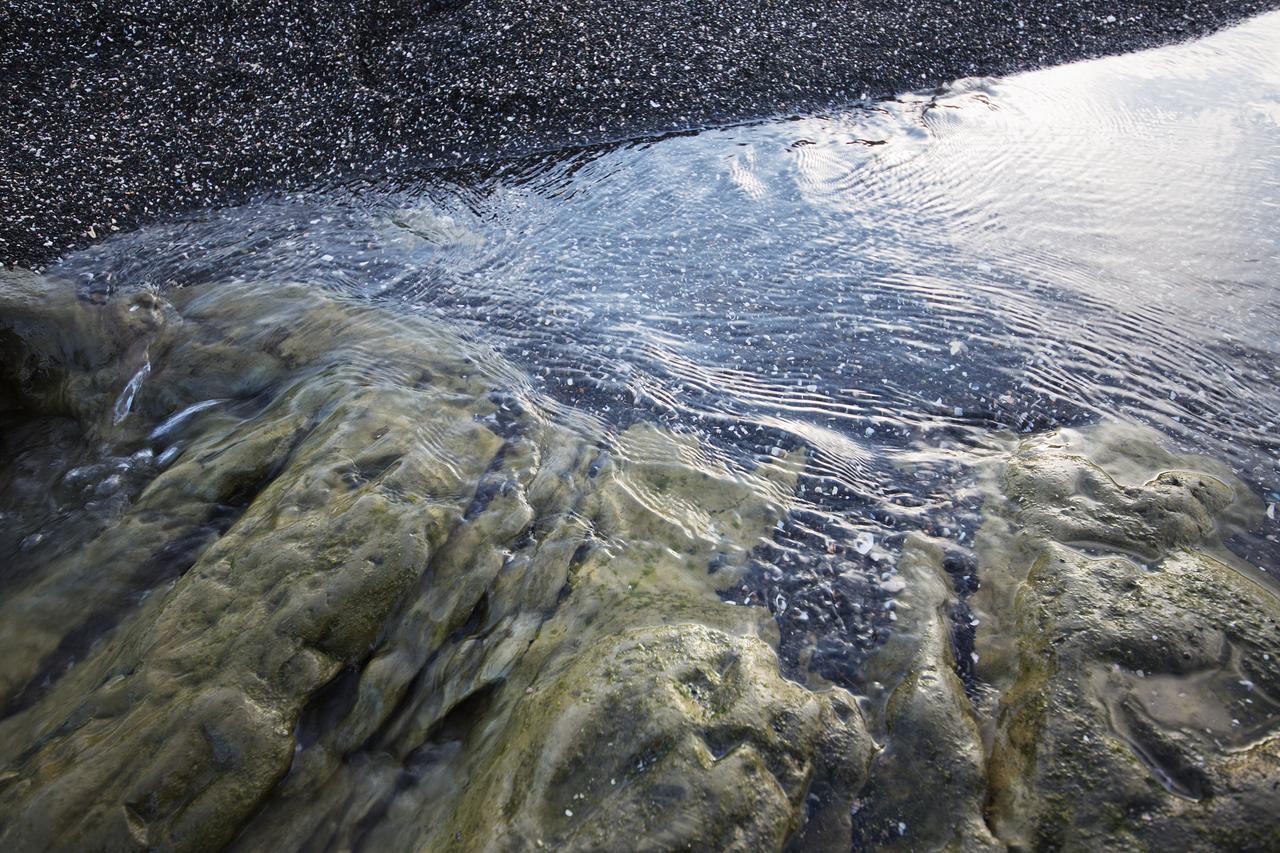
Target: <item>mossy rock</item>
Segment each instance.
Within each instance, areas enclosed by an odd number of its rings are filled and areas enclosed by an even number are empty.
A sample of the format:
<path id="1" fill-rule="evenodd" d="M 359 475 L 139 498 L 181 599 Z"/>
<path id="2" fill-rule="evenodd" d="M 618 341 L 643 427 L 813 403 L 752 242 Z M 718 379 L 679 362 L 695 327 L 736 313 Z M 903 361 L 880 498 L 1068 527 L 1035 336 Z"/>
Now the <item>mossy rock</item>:
<path id="1" fill-rule="evenodd" d="M 537 682 L 514 712 L 503 745 L 486 764 L 443 831 L 465 849 L 521 850 L 544 845 L 552 849 L 685 849 L 778 850 L 799 827 L 810 782 L 819 775 L 851 796 L 864 776 L 871 749 L 852 698 L 845 694 L 817 695 L 780 677 L 775 654 L 757 638 L 736 637 L 692 623 L 626 631 L 580 655 L 554 678 Z"/>
<path id="2" fill-rule="evenodd" d="M 747 470 L 711 462 L 692 439 L 642 424 L 615 436 L 594 425 L 553 422 L 525 409 L 508 389 L 517 369 L 422 318 L 400 316 L 302 286 L 226 282 L 94 303 L 78 300 L 64 283 L 8 276 L 0 282 L 0 346 L 5 347 L 4 412 L 13 423 L 58 417 L 80 457 L 130 453 L 149 459 L 109 505 L 59 497 L 47 545 L 16 549 L 0 605 L 0 844 L 7 849 L 254 849 L 519 847 L 538 840 L 590 847 L 636 839 L 760 850 L 818 831 L 848 839 L 848 801 L 862 782 L 871 745 L 853 698 L 839 691 L 813 692 L 781 679 L 773 652 L 758 638 L 768 613 L 721 603 L 718 589 L 741 574 L 750 551 L 771 533 L 803 462 L 793 455 Z M 566 823 L 563 800 L 606 769 L 619 781 L 606 808 Z M 48 522 L 49 506 L 19 512 L 23 526 Z M 811 794 L 837 792 L 818 808 Z"/>
<path id="3" fill-rule="evenodd" d="M 1031 849 L 1275 849 L 1280 840 L 1280 603 L 1273 585 L 1221 547 L 1220 530 L 1259 515 L 1255 497 L 1219 465 L 1163 452 L 1154 438 L 1131 429 L 1042 437 L 1023 442 L 1004 467 L 1004 502 L 991 501 L 992 519 L 980 542 L 981 557 L 997 581 L 977 596 L 984 610 L 978 650 L 993 652 L 978 668 L 990 681 L 1007 685 L 998 702 L 990 764 L 989 821 L 1002 841 Z M 1143 483 L 1135 479 L 1134 461 L 1156 466 Z M 1093 461 L 1115 462 L 1117 477 Z M 1017 637 L 1012 651 L 997 633 Z"/>

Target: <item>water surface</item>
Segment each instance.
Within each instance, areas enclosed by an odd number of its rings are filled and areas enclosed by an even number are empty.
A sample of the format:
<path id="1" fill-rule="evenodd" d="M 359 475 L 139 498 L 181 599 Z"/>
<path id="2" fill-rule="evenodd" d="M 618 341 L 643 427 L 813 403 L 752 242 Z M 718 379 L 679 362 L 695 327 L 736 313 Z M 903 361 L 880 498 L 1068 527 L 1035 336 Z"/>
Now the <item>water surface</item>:
<path id="1" fill-rule="evenodd" d="M 980 515 L 967 464 L 997 432 L 1025 433 L 1115 418 L 1153 424 L 1177 447 L 1221 458 L 1269 502 L 1280 499 L 1280 17 L 1273 14 L 1201 42 L 994 80 L 968 79 L 941 90 L 805 116 L 493 165 L 481 171 L 424 174 L 397 184 L 318 188 L 145 228 L 65 258 L 53 270 L 90 291 L 145 287 L 160 291 L 221 279 L 298 282 L 432 317 L 487 347 L 521 403 L 553 418 L 619 430 L 639 420 L 695 435 L 715 461 L 744 466 L 803 445 L 811 458 L 786 522 L 759 550 L 760 576 L 741 590 L 741 602 L 768 605 L 784 624 L 784 642 L 819 617 L 817 672 L 854 685 L 858 660 L 889 629 L 894 555 L 904 530 L 923 529 L 952 541 L 962 561 Z M 1238 549 L 1266 572 L 1280 570 L 1274 521 Z M 845 556 L 869 563 L 854 588 L 821 588 L 826 563 Z"/>

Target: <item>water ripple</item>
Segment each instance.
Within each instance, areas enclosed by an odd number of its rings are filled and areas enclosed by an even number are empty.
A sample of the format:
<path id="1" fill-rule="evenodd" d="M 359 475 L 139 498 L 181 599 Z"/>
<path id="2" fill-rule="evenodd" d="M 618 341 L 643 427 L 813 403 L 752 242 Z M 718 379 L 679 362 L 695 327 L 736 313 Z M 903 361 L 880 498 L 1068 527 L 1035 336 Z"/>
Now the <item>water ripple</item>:
<path id="1" fill-rule="evenodd" d="M 58 269 L 90 290 L 145 286 L 158 290 L 226 279 L 302 282 L 434 317 L 489 347 L 496 357 L 477 370 L 525 372 L 501 377 L 523 405 L 559 419 L 585 418 L 617 430 L 646 419 L 702 438 L 708 458 L 689 462 L 718 471 L 805 445 L 810 455 L 791 533 L 817 548 L 823 537 L 929 523 L 930 511 L 955 506 L 959 487 L 947 478 L 949 447 L 978 447 L 995 430 L 1030 431 L 1118 416 L 1151 422 L 1186 447 L 1224 458 L 1261 491 L 1280 492 L 1280 105 L 1280 16 L 1272 15 L 1200 43 L 994 80 L 963 80 L 943 90 L 803 117 L 492 165 L 480 171 L 425 174 L 396 186 L 326 188 L 269 198 L 120 236 L 64 260 Z M 356 374 L 369 367 L 357 352 L 339 369 Z"/>

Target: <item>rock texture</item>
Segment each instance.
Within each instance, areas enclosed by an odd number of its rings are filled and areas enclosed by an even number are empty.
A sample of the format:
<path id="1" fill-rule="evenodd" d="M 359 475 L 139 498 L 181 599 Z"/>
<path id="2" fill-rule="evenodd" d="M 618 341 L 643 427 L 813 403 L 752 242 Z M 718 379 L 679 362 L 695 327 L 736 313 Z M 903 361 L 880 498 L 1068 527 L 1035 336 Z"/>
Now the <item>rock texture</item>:
<path id="1" fill-rule="evenodd" d="M 857 846 L 902 850 L 1211 849 L 1271 850 L 1280 839 L 1280 603 L 1273 584 L 1222 547 L 1223 538 L 1257 527 L 1262 511 L 1255 497 L 1221 465 L 1164 451 L 1154 432 L 1130 427 L 1105 426 L 1016 440 L 984 463 L 990 496 L 976 547 L 979 587 L 948 567 L 942 544 L 913 534 L 899 566 L 908 587 L 896 602 L 900 626 L 871 664 L 867 676 L 885 683 L 885 698 L 869 715 L 873 732 L 885 739 L 857 805 Z M 962 661 L 964 631 L 974 631 L 972 662 Z"/>
<path id="2" fill-rule="evenodd" d="M 749 549 L 773 527 L 798 470 L 795 458 L 740 472 L 711 465 L 691 440 L 644 426 L 610 439 L 591 424 L 553 425 L 519 403 L 511 367 L 426 322 L 355 306 L 304 287 L 223 284 L 90 304 L 59 282 L 13 276 L 0 283 L 4 418 L 16 425 L 59 420 L 68 439 L 45 458 L 28 442 L 4 451 L 23 459 L 4 494 L 36 492 L 23 477 L 77 481 L 70 463 L 83 456 L 134 460 L 115 484 L 65 490 L 59 506 L 4 504 L 12 530 L 1 615 L 0 845 L 7 849 L 317 849 L 338 846 L 523 849 L 538 843 L 597 849 L 642 836 L 659 845 L 775 850 L 802 831 L 849 835 L 847 803 L 861 784 L 872 746 L 853 698 L 839 689 L 817 694 L 782 679 L 774 652 L 758 637 L 763 612 L 721 603 L 717 589 L 739 577 Z"/>
<path id="3" fill-rule="evenodd" d="M 867 695 L 782 678 L 769 611 L 722 600 L 750 574 L 750 554 L 774 537 L 806 460 L 800 450 L 745 470 L 714 462 L 694 438 L 640 423 L 616 434 L 585 418 L 544 418 L 509 363 L 429 322 L 297 285 L 230 282 L 82 300 L 64 283 L 8 274 L 0 282 L 0 848 L 7 849 L 211 850 L 846 849 L 1276 849 L 1280 826 L 1280 608 L 1274 586 L 1222 545 L 1258 527 L 1261 504 L 1221 465 L 1168 453 L 1151 432 L 1112 426 L 1013 439 L 971 460 L 988 480 L 985 522 L 969 560 L 944 541 L 908 534 L 884 603 L 892 629 L 860 665 Z"/>
<path id="4" fill-rule="evenodd" d="M 1215 466 L 1162 454 L 1147 438 L 1121 431 L 1090 456 L 1116 459 L 1115 476 L 1080 454 L 1089 443 L 1053 436 L 1024 444 L 1007 467 L 1003 486 L 1013 505 L 1006 519 L 1021 530 L 1009 538 L 994 528 L 986 543 L 990 560 L 1010 559 L 1025 573 L 1013 594 L 1011 615 L 1016 647 L 992 650 L 989 677 L 1009 684 L 999 703 L 990 767 L 990 821 L 1000 837 L 1023 846 L 1131 849 L 1275 849 L 1280 830 L 1280 600 L 1218 544 L 1218 533 L 1261 509 L 1243 485 Z M 1162 470 L 1126 483 L 1143 461 L 1157 462 Z M 1010 592 L 992 588 L 989 603 Z"/>

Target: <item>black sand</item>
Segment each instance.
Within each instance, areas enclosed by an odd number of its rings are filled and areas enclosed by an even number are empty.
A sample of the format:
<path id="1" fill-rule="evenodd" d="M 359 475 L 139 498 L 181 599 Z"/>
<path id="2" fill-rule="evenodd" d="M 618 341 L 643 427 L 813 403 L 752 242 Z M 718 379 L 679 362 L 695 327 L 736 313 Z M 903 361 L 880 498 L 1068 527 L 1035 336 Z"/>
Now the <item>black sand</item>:
<path id="1" fill-rule="evenodd" d="M 108 0 L 91 4 L 8 0 L 0 11 L 0 262 L 34 267 L 75 246 L 167 213 L 235 200 L 253 191 L 621 139 L 802 110 L 937 85 L 958 77 L 999 74 L 1197 37 L 1278 4 L 1271 0 L 916 2 L 829 0 L 654 0 L 529 0 L 520 3 L 489 0 L 328 0 L 232 3 L 218 0 Z"/>

